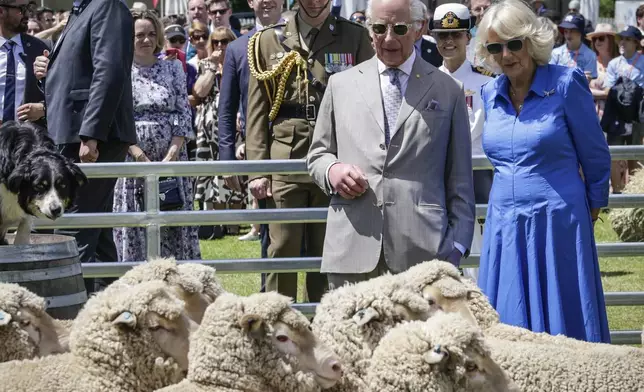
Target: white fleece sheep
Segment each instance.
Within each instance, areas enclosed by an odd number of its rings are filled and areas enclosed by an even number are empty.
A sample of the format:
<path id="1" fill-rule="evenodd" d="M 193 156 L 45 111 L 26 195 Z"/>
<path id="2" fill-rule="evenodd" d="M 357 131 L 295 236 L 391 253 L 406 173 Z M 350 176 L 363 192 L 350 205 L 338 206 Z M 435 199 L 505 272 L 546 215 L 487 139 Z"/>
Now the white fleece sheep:
<path id="1" fill-rule="evenodd" d="M 459 314 L 443 313 L 431 317 L 427 322 L 415 321 L 395 327 L 383 338 L 374 352 L 366 378 L 371 391 L 386 392 L 470 392 L 474 391 L 487 392 L 519 392 L 516 386 L 499 366 L 492 361 L 481 330 Z"/>
<path id="2" fill-rule="evenodd" d="M 623 392 L 639 392 L 644 391 L 644 362 L 641 358 L 623 354 L 608 350 L 580 350 L 566 346 L 517 341 L 511 342 L 497 338 L 486 337 L 485 341 L 490 348 L 492 360 L 503 368 L 516 383 L 523 392 L 578 392 L 582 391 Z"/>
<path id="3" fill-rule="evenodd" d="M 68 334 L 64 325 L 47 314 L 45 300 L 23 287 L 16 284 L 0 283 L 0 362 L 27 359 L 64 352 Z"/>
<path id="4" fill-rule="evenodd" d="M 147 281 L 158 280 L 166 282 L 175 292 L 178 297 L 184 302 L 188 313 L 195 322 L 200 323 L 207 306 L 215 300 L 217 296 L 224 291 L 216 277 L 214 268 L 203 265 L 189 263 L 177 265 L 175 258 L 158 258 L 139 265 L 126 272 L 122 277 L 112 284 L 105 290 L 121 290 L 123 285 L 132 285 Z"/>
<path id="5" fill-rule="evenodd" d="M 311 332 L 309 320 L 299 312 L 291 308 L 291 299 L 273 292 L 241 297 L 227 293 L 220 296 L 207 310 L 202 323 L 191 341 L 187 379 L 178 384 L 165 388 L 163 392 L 213 391 L 222 392 L 305 392 L 321 390 L 318 382 L 324 385 L 331 384 L 340 377 L 337 370 L 330 369 L 337 360 L 335 355 L 317 341 Z"/>
<path id="6" fill-rule="evenodd" d="M 324 295 L 316 311 L 316 315 L 312 323 L 313 332 L 342 358 L 344 369 L 344 375 L 338 384 L 330 390 L 336 392 L 356 392 L 367 391 L 364 379 L 373 352 L 380 340 L 391 328 L 405 320 L 425 319 L 429 317 L 430 308 L 427 302 L 422 296 L 402 287 L 399 280 L 394 276 L 387 274 L 367 281 L 340 287 Z"/>
<path id="7" fill-rule="evenodd" d="M 173 295 L 165 283 L 154 281 L 132 286 L 122 291 L 103 291 L 90 298 L 75 320 L 70 339 L 70 353 L 31 360 L 8 362 L 0 365 L 0 384 L 3 390 L 15 392 L 148 392 L 177 382 L 182 379 L 187 369 L 187 357 L 190 333 L 197 326 L 185 313 L 184 304 Z"/>
<path id="8" fill-rule="evenodd" d="M 622 242 L 640 242 L 644 241 L 644 208 L 620 208 L 609 211 L 609 217 L 612 227 Z M 623 190 L 623 194 L 640 194 L 644 193 L 644 170 L 639 170 L 629 177 L 629 181 Z"/>

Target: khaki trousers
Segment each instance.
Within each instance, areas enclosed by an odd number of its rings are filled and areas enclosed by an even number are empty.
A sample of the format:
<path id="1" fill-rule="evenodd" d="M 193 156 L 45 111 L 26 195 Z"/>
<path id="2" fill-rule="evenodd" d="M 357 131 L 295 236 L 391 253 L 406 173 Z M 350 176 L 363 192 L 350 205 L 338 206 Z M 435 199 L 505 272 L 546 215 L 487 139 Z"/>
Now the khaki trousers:
<path id="1" fill-rule="evenodd" d="M 326 225 L 325 223 L 291 223 L 289 224 L 269 224 L 270 243 L 268 253 L 268 258 L 300 257 L 304 246 L 306 257 L 321 257 L 323 249 Z M 330 199 L 315 183 L 297 183 L 272 180 L 272 199 L 267 199 L 267 208 L 289 208 L 328 207 Z M 291 297 L 295 300 L 297 296 L 297 273 L 270 273 L 266 282 L 266 291 L 276 291 L 284 295 Z M 310 302 L 319 302 L 327 287 L 327 280 L 325 275 L 318 272 L 308 272 L 306 276 L 306 282 L 305 299 Z"/>

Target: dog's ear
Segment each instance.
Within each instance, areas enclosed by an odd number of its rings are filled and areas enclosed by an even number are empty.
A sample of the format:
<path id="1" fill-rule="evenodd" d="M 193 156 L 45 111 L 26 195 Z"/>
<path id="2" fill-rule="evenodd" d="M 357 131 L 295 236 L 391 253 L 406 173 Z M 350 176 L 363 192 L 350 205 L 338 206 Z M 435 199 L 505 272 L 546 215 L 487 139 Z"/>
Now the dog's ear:
<path id="1" fill-rule="evenodd" d="M 19 165 L 12 171 L 7 180 L 6 186 L 9 191 L 16 194 L 19 193 L 21 187 L 24 181 L 26 181 L 28 174 L 30 170 L 28 165 L 24 161 L 23 164 Z"/>
<path id="2" fill-rule="evenodd" d="M 66 161 L 67 169 L 73 174 L 76 181 L 79 187 L 81 187 L 85 185 L 88 181 L 88 180 L 86 176 L 79 167 L 78 165 L 77 165 L 72 161 L 68 159 Z"/>

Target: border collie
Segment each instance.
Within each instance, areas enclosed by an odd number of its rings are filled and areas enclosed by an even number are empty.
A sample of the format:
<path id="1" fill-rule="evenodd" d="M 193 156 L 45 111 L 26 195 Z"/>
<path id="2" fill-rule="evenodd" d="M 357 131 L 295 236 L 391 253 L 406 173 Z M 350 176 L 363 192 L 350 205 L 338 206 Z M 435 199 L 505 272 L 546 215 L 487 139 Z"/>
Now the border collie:
<path id="1" fill-rule="evenodd" d="M 74 199 L 77 188 L 87 183 L 87 178 L 77 165 L 57 152 L 53 141 L 46 135 L 46 131 L 28 123 L 19 123 L 11 121 L 0 126 L 0 245 L 7 245 L 6 235 L 9 228 L 17 226 L 14 244 L 29 244 L 32 222 L 32 217 L 55 219 L 59 218 Z"/>

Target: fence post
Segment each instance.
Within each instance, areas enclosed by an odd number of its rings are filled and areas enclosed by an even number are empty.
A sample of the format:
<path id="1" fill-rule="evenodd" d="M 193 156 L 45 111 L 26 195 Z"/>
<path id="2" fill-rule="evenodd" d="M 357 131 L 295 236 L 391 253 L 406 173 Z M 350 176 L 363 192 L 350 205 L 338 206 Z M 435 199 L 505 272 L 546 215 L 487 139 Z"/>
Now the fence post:
<path id="1" fill-rule="evenodd" d="M 159 214 L 159 175 L 145 175 L 145 210 L 146 214 Z M 146 225 L 146 237 L 147 259 L 159 257 L 161 252 L 160 236 L 161 236 L 159 223 L 150 223 Z"/>

